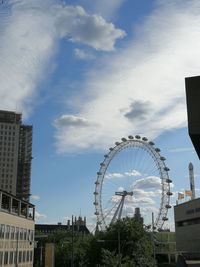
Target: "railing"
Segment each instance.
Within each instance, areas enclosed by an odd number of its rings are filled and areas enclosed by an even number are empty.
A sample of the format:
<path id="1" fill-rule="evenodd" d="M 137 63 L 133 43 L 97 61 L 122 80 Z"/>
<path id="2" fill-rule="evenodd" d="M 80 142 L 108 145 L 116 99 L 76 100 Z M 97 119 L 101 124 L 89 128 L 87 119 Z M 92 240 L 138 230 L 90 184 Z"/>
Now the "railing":
<path id="1" fill-rule="evenodd" d="M 34 220 L 35 214 L 35 207 L 34 205 L 14 197 L 10 194 L 5 192 L 0 191 L 0 211 L 8 213 L 29 219 Z"/>

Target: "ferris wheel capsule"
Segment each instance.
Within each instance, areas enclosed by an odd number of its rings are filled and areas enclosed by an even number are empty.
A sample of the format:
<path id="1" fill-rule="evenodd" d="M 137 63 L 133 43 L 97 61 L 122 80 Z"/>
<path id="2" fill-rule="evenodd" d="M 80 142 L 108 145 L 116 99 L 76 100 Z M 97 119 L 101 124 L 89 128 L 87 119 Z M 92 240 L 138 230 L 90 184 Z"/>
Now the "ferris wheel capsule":
<path id="1" fill-rule="evenodd" d="M 170 191 L 169 190 L 166 194 L 169 196 L 172 196 L 174 194 Z"/>
<path id="2" fill-rule="evenodd" d="M 130 135 L 127 137 L 130 139 L 134 139 L 134 137 Z"/>
<path id="3" fill-rule="evenodd" d="M 138 135 L 135 136 L 136 139 L 140 139 L 141 137 Z"/>
<path id="4" fill-rule="evenodd" d="M 143 141 L 147 141 L 149 140 L 145 137 L 143 137 L 142 139 Z"/>
<path id="5" fill-rule="evenodd" d="M 150 145 L 152 146 L 156 144 L 154 142 L 150 141 L 149 144 Z"/>
<path id="6" fill-rule="evenodd" d="M 115 146 L 116 144 L 117 146 L 121 144 L 119 142 L 115 142 Z"/>
<path id="7" fill-rule="evenodd" d="M 157 152 L 158 152 L 162 151 L 158 148 L 155 148 L 156 153 Z"/>
<path id="8" fill-rule="evenodd" d="M 122 141 L 125 142 L 128 140 L 125 138 L 121 138 Z"/>

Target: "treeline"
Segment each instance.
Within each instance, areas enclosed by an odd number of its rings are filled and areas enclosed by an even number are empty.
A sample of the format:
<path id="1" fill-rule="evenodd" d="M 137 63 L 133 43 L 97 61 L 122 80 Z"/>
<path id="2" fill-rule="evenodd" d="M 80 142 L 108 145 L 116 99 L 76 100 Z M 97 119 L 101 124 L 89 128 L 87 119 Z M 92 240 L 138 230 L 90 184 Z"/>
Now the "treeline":
<path id="1" fill-rule="evenodd" d="M 58 232 L 48 237 L 48 239 L 44 242 L 51 242 L 55 244 L 55 267 L 122 267 L 154 267 L 155 265 L 153 257 L 151 238 L 150 234 L 145 231 L 141 222 L 130 218 L 126 218 L 113 224 L 104 232 L 98 232 L 94 235 L 82 235 L 75 232 L 72 236 L 72 232 Z"/>

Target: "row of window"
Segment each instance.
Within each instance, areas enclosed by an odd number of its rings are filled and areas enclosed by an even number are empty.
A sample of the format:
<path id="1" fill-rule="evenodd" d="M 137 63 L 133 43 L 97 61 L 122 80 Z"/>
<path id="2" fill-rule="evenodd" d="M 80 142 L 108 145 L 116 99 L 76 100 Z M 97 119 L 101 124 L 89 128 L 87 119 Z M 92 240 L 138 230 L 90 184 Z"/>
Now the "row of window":
<path id="1" fill-rule="evenodd" d="M 11 264 L 16 264 L 16 266 L 18 266 L 17 263 L 33 262 L 33 252 L 32 250 L 28 251 L 24 251 L 26 250 L 22 251 L 4 251 L 6 252 L 0 251 L 0 266 L 9 265 L 7 264 L 13 265 Z"/>
<path id="2" fill-rule="evenodd" d="M 193 219 L 188 220 L 177 222 L 176 223 L 177 228 L 178 227 L 182 227 L 191 225 L 195 225 L 200 224 L 200 218 L 195 218 Z"/>
<path id="3" fill-rule="evenodd" d="M 14 162 L 14 158 L 7 158 L 3 157 L 2 159 L 0 156 L 0 162 L 5 162 L 5 161 L 7 162 L 12 161 L 10 162 Z"/>
<path id="4" fill-rule="evenodd" d="M 0 161 L 0 167 L 4 167 L 3 168 L 5 167 L 9 168 L 13 168 L 13 163 L 4 163 L 6 162 L 2 163 Z"/>
<path id="5" fill-rule="evenodd" d="M 0 239 L 20 240 L 32 242 L 34 241 L 34 231 L 32 230 L 16 227 L 8 225 L 2 224 L 0 224 Z"/>
<path id="6" fill-rule="evenodd" d="M 5 173 L 11 172 L 12 174 L 13 170 L 14 169 L 8 168 L 2 168 L 0 171 L 0 173 L 4 173 L 7 172 Z M 6 175 L 5 177 L 7 177 Z"/>
<path id="7" fill-rule="evenodd" d="M 14 149 L 11 153 L 10 151 L 5 154 L 5 157 L 10 157 L 10 156 L 14 157 Z M 1 146 L 0 149 L 1 151 Z M 6 150 L 7 152 L 7 149 Z"/>
<path id="8" fill-rule="evenodd" d="M 0 135 L 0 140 L 9 141 L 15 141 L 15 137 L 13 133 L 13 137 L 9 136 L 8 137 L 3 135 Z"/>
<path id="9" fill-rule="evenodd" d="M 1 130 L 0 133 L 0 134 L 4 135 L 8 135 L 6 134 L 10 135 L 12 133 L 14 135 L 15 135 L 15 131 L 11 130 L 12 131 L 8 130 L 8 132 L 5 128 L 5 130 Z"/>
<path id="10" fill-rule="evenodd" d="M 1 129 L 11 129 L 15 130 L 16 128 L 16 126 L 14 125 L 10 126 L 12 125 L 1 124 Z"/>
<path id="11" fill-rule="evenodd" d="M 7 147 L 9 148 L 7 149 L 10 149 L 11 145 L 14 150 L 15 144 L 14 139 L 11 143 L 11 140 L 7 141 L 9 142 L 4 142 L 0 141 L 0 146 L 4 146 L 4 151 L 6 146 Z"/>

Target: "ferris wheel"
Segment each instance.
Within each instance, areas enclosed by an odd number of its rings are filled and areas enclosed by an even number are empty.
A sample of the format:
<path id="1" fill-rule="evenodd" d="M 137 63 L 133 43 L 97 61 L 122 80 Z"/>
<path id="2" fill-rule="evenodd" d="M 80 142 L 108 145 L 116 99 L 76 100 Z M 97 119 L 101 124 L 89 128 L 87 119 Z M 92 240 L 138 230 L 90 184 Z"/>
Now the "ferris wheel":
<path id="1" fill-rule="evenodd" d="M 165 159 L 161 154 L 159 148 L 156 148 L 154 143 L 146 138 L 136 135 L 135 137 L 131 136 L 127 138 L 122 138 L 120 142 L 116 142 L 114 147 L 109 148 L 109 152 L 104 156 L 104 160 L 100 164 L 100 168 L 97 174 L 97 178 L 95 184 L 94 199 L 95 213 L 97 220 L 97 224 L 101 230 L 105 230 L 108 226 L 117 220 L 127 217 L 134 217 L 134 210 L 140 208 L 142 216 L 144 220 L 144 224 L 149 226 L 152 225 L 152 214 L 155 215 L 154 229 L 162 229 L 163 225 L 168 219 L 167 215 L 168 211 L 171 207 L 170 202 L 170 197 L 172 193 L 170 190 L 170 185 L 172 181 L 169 177 L 168 173 L 169 169 L 165 164 Z"/>

